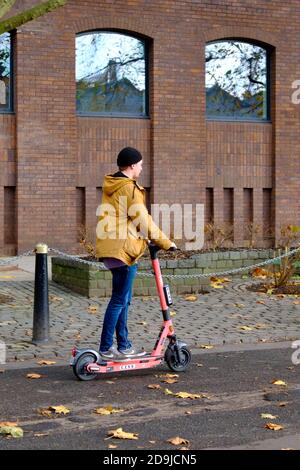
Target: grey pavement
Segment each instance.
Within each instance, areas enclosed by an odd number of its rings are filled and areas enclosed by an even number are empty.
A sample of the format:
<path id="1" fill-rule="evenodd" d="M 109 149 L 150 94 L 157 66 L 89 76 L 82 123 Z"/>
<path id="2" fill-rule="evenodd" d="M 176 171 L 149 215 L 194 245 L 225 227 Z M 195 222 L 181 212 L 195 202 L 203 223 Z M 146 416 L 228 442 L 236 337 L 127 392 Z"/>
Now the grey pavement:
<path id="1" fill-rule="evenodd" d="M 51 341 L 39 346 L 32 344 L 33 297 L 34 293 L 34 257 L 27 257 L 17 266 L 0 271 L 0 344 L 5 342 L 7 362 L 41 359 L 68 359 L 73 346 L 90 347 L 97 348 L 104 314 L 109 298 L 98 298 L 88 299 L 49 280 L 50 308 L 50 327 Z M 209 294 L 197 294 L 197 300 L 193 301 L 186 300 L 184 295 L 173 296 L 173 304 L 171 308 L 176 333 L 180 339 L 186 341 L 190 348 L 201 350 L 205 345 L 248 344 L 300 340 L 300 300 L 293 296 L 279 297 L 249 292 L 246 286 L 254 281 L 250 279 L 234 279 L 222 289 L 213 289 Z M 147 350 L 152 348 L 159 332 L 162 321 L 158 296 L 133 297 L 130 309 L 128 326 L 132 342 L 139 347 L 144 346 Z M 49 275 L 51 280 L 51 270 L 49 266 Z"/>

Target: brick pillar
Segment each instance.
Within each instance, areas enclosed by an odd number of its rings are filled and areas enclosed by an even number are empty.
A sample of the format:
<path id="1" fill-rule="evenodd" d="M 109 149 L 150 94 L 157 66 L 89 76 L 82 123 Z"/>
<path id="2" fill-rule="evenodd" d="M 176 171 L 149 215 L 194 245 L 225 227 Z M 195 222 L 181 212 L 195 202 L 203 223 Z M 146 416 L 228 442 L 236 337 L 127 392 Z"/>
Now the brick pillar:
<path id="1" fill-rule="evenodd" d="M 262 188 L 253 188 L 253 222 L 254 228 L 258 227 L 258 232 L 256 235 L 257 244 L 258 246 L 262 246 L 263 242 L 263 192 Z"/>
<path id="2" fill-rule="evenodd" d="M 243 188 L 236 188 L 234 189 L 233 214 L 234 236 L 234 246 L 243 246 L 244 236 L 244 229 L 243 206 Z"/>
<path id="3" fill-rule="evenodd" d="M 95 235 L 96 227 L 97 223 L 96 210 L 101 201 L 98 201 L 98 196 L 97 198 L 98 192 L 95 187 L 85 187 L 85 213 L 86 217 L 85 218 L 87 232 L 89 239 L 91 236 L 91 241 L 95 242 Z"/>
<path id="4" fill-rule="evenodd" d="M 214 219 L 213 221 L 215 226 L 219 226 L 217 227 L 223 226 L 224 222 L 224 192 L 222 187 L 218 187 L 213 190 L 214 191 L 213 195 L 214 199 Z"/>

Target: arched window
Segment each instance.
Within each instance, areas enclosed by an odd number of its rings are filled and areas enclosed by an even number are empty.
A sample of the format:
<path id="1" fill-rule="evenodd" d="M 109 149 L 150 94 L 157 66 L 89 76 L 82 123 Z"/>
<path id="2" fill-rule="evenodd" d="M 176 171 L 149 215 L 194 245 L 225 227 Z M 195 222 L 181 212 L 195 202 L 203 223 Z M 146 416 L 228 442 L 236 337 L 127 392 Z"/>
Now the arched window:
<path id="1" fill-rule="evenodd" d="M 140 117 L 147 116 L 147 57 L 146 44 L 144 40 L 117 32 L 101 31 L 82 33 L 76 37 L 76 93 L 77 113 L 82 114 L 93 114 L 115 116 L 131 116 Z"/>
<path id="2" fill-rule="evenodd" d="M 268 120 L 270 115 L 269 104 L 269 55 L 267 49 L 257 45 L 242 41 L 234 40 L 224 40 L 206 44 L 206 117 L 213 119 L 254 120 L 259 121 Z"/>
<path id="3" fill-rule="evenodd" d="M 12 66 L 11 37 L 10 33 L 5 33 L 0 36 L 0 112 L 6 112 L 12 110 Z"/>

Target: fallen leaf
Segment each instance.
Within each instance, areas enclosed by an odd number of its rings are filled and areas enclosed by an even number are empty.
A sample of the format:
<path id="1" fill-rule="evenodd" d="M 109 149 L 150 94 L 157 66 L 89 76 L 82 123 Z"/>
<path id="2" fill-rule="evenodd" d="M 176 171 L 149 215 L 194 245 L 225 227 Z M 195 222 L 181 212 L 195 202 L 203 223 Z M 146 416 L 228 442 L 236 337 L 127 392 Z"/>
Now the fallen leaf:
<path id="1" fill-rule="evenodd" d="M 246 331 L 251 331 L 254 329 L 252 327 L 246 326 L 242 326 L 238 327 L 238 329 Z"/>
<path id="2" fill-rule="evenodd" d="M 119 446 L 113 444 L 109 444 L 108 448 L 111 449 L 115 449 Z"/>
<path id="3" fill-rule="evenodd" d="M 168 389 L 167 388 L 164 390 L 164 394 L 169 395 L 174 395 L 174 393 Z"/>
<path id="4" fill-rule="evenodd" d="M 258 267 L 253 270 L 251 274 L 253 278 L 254 277 L 257 277 L 262 279 L 266 279 L 270 274 L 268 271 L 262 268 Z"/>
<path id="5" fill-rule="evenodd" d="M 49 298 L 50 300 L 55 301 L 61 301 L 65 300 L 63 298 L 52 295 L 50 295 Z"/>
<path id="6" fill-rule="evenodd" d="M 197 363 L 196 366 L 199 367 L 203 367 L 203 364 L 201 363 Z"/>
<path id="7" fill-rule="evenodd" d="M 167 440 L 168 443 L 172 443 L 171 444 L 176 446 L 181 445 L 188 445 L 191 443 L 186 439 L 182 438 L 178 436 L 176 437 L 174 437 Z"/>
<path id="8" fill-rule="evenodd" d="M 238 308 L 243 308 L 246 306 L 244 304 L 240 303 L 235 303 L 234 306 L 236 306 Z"/>
<path id="9" fill-rule="evenodd" d="M 48 418 L 51 418 L 53 413 L 48 409 L 39 409 L 38 412 L 39 414 Z"/>
<path id="10" fill-rule="evenodd" d="M 174 311 L 170 311 L 170 316 L 172 317 L 176 316 L 176 312 Z"/>
<path id="11" fill-rule="evenodd" d="M 65 414 L 63 415 L 70 413 L 70 410 L 67 408 L 61 405 L 59 406 L 50 406 L 47 408 L 51 411 L 53 411 L 57 414 Z"/>
<path id="12" fill-rule="evenodd" d="M 36 433 L 35 432 L 34 437 L 38 437 L 47 436 L 50 434 L 48 433 Z"/>
<path id="13" fill-rule="evenodd" d="M 257 324 L 253 326 L 255 327 L 253 328 L 258 329 L 264 329 L 269 327 L 265 324 Z"/>
<path id="14" fill-rule="evenodd" d="M 149 443 L 154 444 L 156 443 L 156 441 L 150 440 Z"/>
<path id="15" fill-rule="evenodd" d="M 147 388 L 152 389 L 159 389 L 162 387 L 158 384 L 151 384 L 147 386 Z"/>
<path id="16" fill-rule="evenodd" d="M 272 384 L 280 386 L 287 386 L 287 383 L 285 381 L 281 380 L 274 380 L 273 379 Z"/>
<path id="17" fill-rule="evenodd" d="M 188 301 L 195 301 L 197 300 L 197 296 L 195 295 L 186 295 L 184 299 Z"/>
<path id="18" fill-rule="evenodd" d="M 276 294 L 276 298 L 281 299 L 286 297 L 286 295 L 284 294 Z"/>
<path id="19" fill-rule="evenodd" d="M 106 383 L 109 384 L 115 384 L 115 381 L 111 381 L 107 380 Z"/>
<path id="20" fill-rule="evenodd" d="M 30 373 L 26 375 L 26 378 L 33 379 L 37 379 L 42 378 L 42 375 L 35 373 Z"/>
<path id="21" fill-rule="evenodd" d="M 212 349 L 215 347 L 212 345 L 201 344 L 199 347 L 202 349 Z"/>
<path id="22" fill-rule="evenodd" d="M 165 373 L 167 374 L 160 374 L 154 376 L 157 378 L 177 378 L 180 376 L 177 374 Z"/>
<path id="23" fill-rule="evenodd" d="M 267 423 L 264 427 L 271 430 L 278 431 L 283 429 L 283 426 L 279 425 L 280 424 L 271 423 Z"/>
<path id="24" fill-rule="evenodd" d="M 191 411 L 186 411 L 185 414 L 187 415 L 191 415 L 192 414 Z"/>
<path id="25" fill-rule="evenodd" d="M 108 436 L 119 439 L 124 439 L 137 440 L 138 438 L 138 434 L 134 433 L 129 433 L 122 430 L 124 429 L 120 428 L 118 428 L 115 430 L 108 431 Z"/>
<path id="26" fill-rule="evenodd" d="M 51 365 L 56 364 L 56 361 L 46 360 L 41 360 L 37 362 L 40 365 Z"/>
<path id="27" fill-rule="evenodd" d="M 19 438 L 23 437 L 23 432 L 22 428 L 15 426 L 1 426 L 0 429 L 0 434 L 9 435 L 13 437 L 14 438 Z"/>
<path id="28" fill-rule="evenodd" d="M 88 312 L 93 314 L 97 312 L 98 310 L 98 306 L 96 305 L 93 305 L 89 306 L 87 310 L 88 310 Z"/>
<path id="29" fill-rule="evenodd" d="M 171 384 L 178 383 L 178 380 L 177 379 L 173 379 L 169 378 L 170 379 L 163 379 L 162 382 L 164 383 Z"/>
<path id="30" fill-rule="evenodd" d="M 262 300 L 260 300 L 256 301 L 257 304 L 261 304 L 266 305 L 266 302 Z"/>
<path id="31" fill-rule="evenodd" d="M 137 323 L 140 325 L 145 326 L 147 325 L 147 322 L 146 321 L 142 321 Z"/>
<path id="32" fill-rule="evenodd" d="M 278 405 L 278 407 L 283 407 L 287 406 L 289 402 L 279 402 Z"/>
<path id="33" fill-rule="evenodd" d="M 94 410 L 94 413 L 101 415 L 109 415 L 115 413 L 119 413 L 125 411 L 122 409 L 116 409 L 111 406 L 109 406 L 102 408 L 98 408 Z"/>
<path id="34" fill-rule="evenodd" d="M 277 419 L 278 417 L 278 416 L 266 413 L 261 413 L 261 418 L 266 419 Z"/>
<path id="35" fill-rule="evenodd" d="M 186 392 L 177 392 L 179 393 L 175 393 L 174 395 L 179 398 L 188 398 L 193 400 L 196 399 L 204 398 L 208 398 L 207 395 L 203 394 L 199 395 L 200 394 L 194 394 Z"/>
<path id="36" fill-rule="evenodd" d="M 296 301 L 291 302 L 296 305 L 300 305 L 300 300 L 296 300 Z"/>
<path id="37" fill-rule="evenodd" d="M 224 277 L 218 277 L 212 276 L 211 278 L 210 276 L 210 281 L 212 282 L 221 283 L 230 282 L 232 281 L 228 278 Z"/>
<path id="38" fill-rule="evenodd" d="M 223 285 L 218 283 L 212 282 L 211 281 L 210 286 L 216 289 L 223 289 L 224 287 Z"/>
<path id="39" fill-rule="evenodd" d="M 16 422 L 12 422 L 6 421 L 8 422 L 0 422 L 0 427 L 15 427 L 19 424 Z"/>

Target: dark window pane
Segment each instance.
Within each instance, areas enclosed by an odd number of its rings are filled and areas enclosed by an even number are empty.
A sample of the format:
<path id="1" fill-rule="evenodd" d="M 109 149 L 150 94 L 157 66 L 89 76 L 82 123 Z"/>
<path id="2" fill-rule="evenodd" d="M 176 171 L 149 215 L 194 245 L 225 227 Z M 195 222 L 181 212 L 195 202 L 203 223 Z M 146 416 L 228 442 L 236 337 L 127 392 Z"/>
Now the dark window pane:
<path id="1" fill-rule="evenodd" d="M 206 115 L 210 118 L 231 118 L 239 120 L 246 119 L 263 120 L 268 118 L 268 106 L 267 89 L 268 85 L 267 62 L 267 51 L 258 46 L 244 42 L 230 41 L 220 41 L 222 42 L 213 43 L 206 45 Z"/>
<path id="2" fill-rule="evenodd" d="M 136 38 L 121 34 L 105 32 L 97 32 L 76 36 L 76 73 L 77 111 L 84 113 L 118 114 L 142 116 L 146 114 L 146 71 L 145 48 L 144 42 Z"/>
<path id="3" fill-rule="evenodd" d="M 0 36 L 0 112 L 4 110 L 10 110 L 10 93 L 11 69 L 10 65 L 11 61 L 11 39 L 9 33 L 5 33 Z"/>

